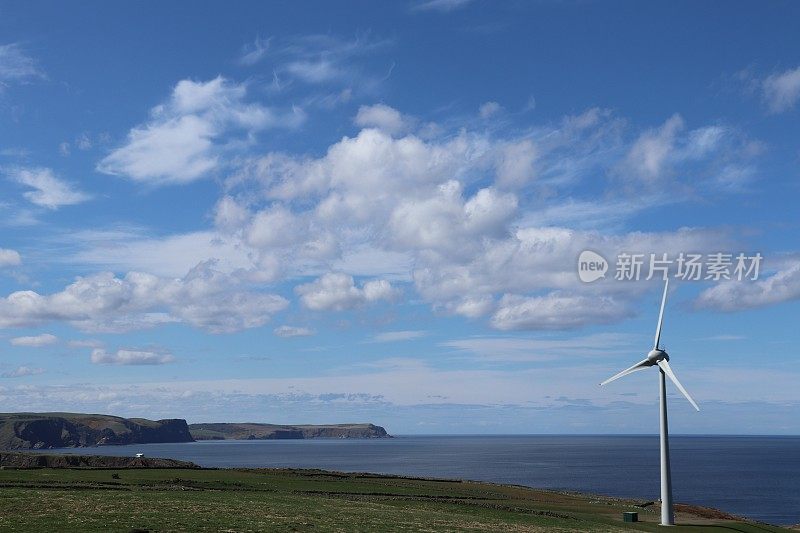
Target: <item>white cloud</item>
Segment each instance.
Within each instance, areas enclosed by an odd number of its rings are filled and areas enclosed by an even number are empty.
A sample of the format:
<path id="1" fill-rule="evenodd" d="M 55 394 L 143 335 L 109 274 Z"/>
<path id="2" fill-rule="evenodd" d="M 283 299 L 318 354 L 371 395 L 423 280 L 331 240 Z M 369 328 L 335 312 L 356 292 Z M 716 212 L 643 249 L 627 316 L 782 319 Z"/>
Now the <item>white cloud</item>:
<path id="1" fill-rule="evenodd" d="M 56 177 L 52 170 L 48 168 L 17 168 L 5 171 L 9 177 L 15 181 L 32 189 L 22 195 L 33 204 L 51 209 L 57 209 L 62 206 L 78 204 L 89 200 L 91 196 L 76 189 L 70 184 Z"/>
<path id="2" fill-rule="evenodd" d="M 16 251 L 11 249 L 0 248 L 0 267 L 17 266 L 21 264 L 21 258 L 20 254 Z"/>
<path id="3" fill-rule="evenodd" d="M 599 109 L 563 119 L 555 128 L 538 129 L 519 137 L 497 139 L 463 130 L 423 139 L 411 133 L 397 138 L 382 129 L 366 128 L 331 145 L 323 156 L 316 158 L 275 153 L 249 160 L 226 184 L 226 196 L 217 204 L 217 228 L 255 250 L 254 257 L 278 279 L 285 275 L 318 276 L 326 272 L 339 272 L 329 290 L 305 284 L 297 292 L 309 307 L 320 309 L 350 308 L 360 304 L 358 289 L 351 280 L 354 275 L 404 281 L 411 278 L 419 296 L 437 310 L 473 318 L 495 315 L 492 325 L 501 328 L 545 328 L 576 327 L 604 320 L 601 316 L 570 316 L 558 310 L 558 303 L 574 297 L 597 299 L 594 289 L 580 294 L 574 263 L 582 249 L 595 248 L 609 257 L 631 249 L 645 254 L 716 248 L 728 239 L 722 232 L 687 228 L 661 233 L 621 232 L 620 222 L 642 210 L 677 201 L 674 193 L 664 195 L 661 177 L 677 165 L 702 164 L 717 158 L 728 162 L 735 135 L 725 128 L 709 126 L 683 132 L 680 117 L 673 117 L 662 127 L 644 134 L 626 148 L 619 143 L 620 121 Z M 558 187 L 607 173 L 631 152 L 629 160 L 653 170 L 653 190 L 644 196 L 640 191 L 620 191 L 614 174 L 607 176 L 609 190 L 602 200 L 566 199 L 553 193 Z M 615 288 L 607 320 L 620 320 L 646 289 L 628 286 Z M 585 229 L 603 225 L 613 226 L 614 233 Z M 662 141 L 667 145 L 648 155 L 650 148 Z M 560 290 L 558 299 L 544 296 Z"/>
<path id="4" fill-rule="evenodd" d="M 299 241 L 306 231 L 303 227 L 303 220 L 296 217 L 286 208 L 277 205 L 259 212 L 255 215 L 245 231 L 245 240 L 255 248 L 276 248 L 290 245 Z"/>
<path id="5" fill-rule="evenodd" d="M 281 282 L 301 283 L 294 290 L 304 307 L 318 311 L 351 309 L 391 297 L 398 292 L 390 283 L 411 281 L 419 297 L 437 311 L 485 320 L 498 329 L 547 329 L 570 328 L 623 318 L 648 287 L 599 282 L 596 287 L 580 287 L 574 265 L 581 250 L 591 248 L 610 258 L 622 251 L 646 253 L 715 250 L 728 239 L 722 232 L 687 228 L 662 233 L 624 232 L 619 225 L 627 216 L 677 200 L 663 178 L 687 167 L 720 159 L 728 163 L 736 135 L 729 129 L 712 125 L 685 131 L 679 116 L 625 144 L 622 139 L 623 122 L 598 108 L 510 138 L 462 129 L 443 130 L 425 137 L 410 133 L 390 134 L 405 119 L 399 111 L 374 106 L 359 112 L 364 129 L 333 144 L 319 157 L 272 153 L 240 160 L 212 214 L 214 229 L 152 239 L 133 231 L 96 231 L 68 237 L 81 244 L 68 258 L 130 274 L 88 284 L 118 283 L 124 288 L 119 304 L 82 311 L 84 319 L 69 311 L 55 316 L 85 329 L 121 330 L 177 321 L 213 331 L 229 331 L 264 324 L 273 313 L 289 304 L 284 299 L 271 299 L 270 312 L 258 314 L 258 284 Z M 219 91 L 231 91 L 233 101 L 244 93 L 221 81 L 177 87 L 169 107 L 192 116 L 217 113 Z M 619 189 L 617 179 L 620 166 L 641 166 L 652 178 L 653 190 L 646 195 Z M 183 272 L 208 258 L 216 258 L 211 284 L 189 291 Z M 44 322 L 51 319 L 36 313 L 2 313 L 21 292 L 0 301 L 0 321 Z M 560 187 L 581 193 L 575 185 L 584 178 L 597 181 L 590 194 L 564 200 Z M 160 292 L 149 303 L 126 295 L 144 283 L 155 288 L 142 293 Z M 603 312 L 567 313 L 568 307 L 601 302 Z M 613 218 L 613 232 L 586 229 Z M 32 308 L 38 309 L 38 298 L 50 298 L 34 293 Z M 355 279 L 376 278 L 357 286 Z M 223 288 L 236 295 L 223 299 Z M 172 292 L 172 303 L 159 295 Z M 594 198 L 605 185 L 602 201 Z"/>
<path id="6" fill-rule="evenodd" d="M 425 250 L 452 257 L 470 255 L 480 246 L 482 237 L 502 237 L 506 233 L 508 222 L 513 219 L 517 209 L 517 198 L 512 194 L 498 192 L 490 188 L 481 189 L 472 197 L 465 201 L 460 183 L 456 181 L 448 181 L 440 186 L 435 194 L 424 200 L 407 200 L 396 207 L 389 221 L 389 227 L 394 241 L 401 249 L 414 250 Z"/>
<path id="7" fill-rule="evenodd" d="M 631 180 L 645 182 L 652 182 L 662 177 L 665 167 L 674 148 L 678 133 L 684 128 L 684 120 L 677 114 L 669 118 L 660 128 L 647 131 L 640 136 L 630 149 L 625 162 L 625 170 L 630 173 Z"/>
<path id="8" fill-rule="evenodd" d="M 364 105 L 360 106 L 354 121 L 357 126 L 365 128 L 375 127 L 392 135 L 397 135 L 406 132 L 411 129 L 414 122 L 412 118 L 405 116 L 395 109 L 384 104 L 375 104 L 370 106 Z"/>
<path id="9" fill-rule="evenodd" d="M 763 97 L 769 109 L 773 113 L 779 113 L 792 109 L 800 98 L 800 67 L 788 70 L 779 74 L 774 74 L 770 76 L 763 81 Z"/>
<path id="10" fill-rule="evenodd" d="M 109 272 L 79 278 L 60 292 L 49 295 L 42 295 L 33 291 L 17 291 L 0 300 L 0 327 L 30 326 L 55 321 L 65 321 L 85 331 L 102 331 L 115 332 L 152 327 L 163 323 L 180 322 L 216 333 L 223 333 L 261 326 L 268 322 L 273 314 L 285 308 L 289 303 L 280 296 L 246 289 L 239 279 L 215 270 L 212 263 L 199 264 L 183 278 L 170 279 L 139 272 L 130 272 L 122 279 Z"/>
<path id="11" fill-rule="evenodd" d="M 66 234 L 53 238 L 56 247 L 62 251 L 62 261 L 96 266 L 117 271 L 133 270 L 146 272 L 165 277 L 179 278 L 202 261 L 215 260 L 217 268 L 226 272 L 247 268 L 251 266 L 248 250 L 244 249 L 239 242 L 227 235 L 209 231 L 202 231 L 159 237 L 147 237 L 142 229 L 124 227 L 119 229 L 87 230 Z"/>
<path id="12" fill-rule="evenodd" d="M 298 108 L 280 114 L 268 107 L 246 102 L 246 86 L 218 77 L 205 83 L 182 79 L 174 88 L 168 103 L 153 108 L 150 121 L 131 130 L 126 143 L 109 154 L 97 165 L 100 172 L 127 177 L 133 180 L 157 186 L 161 185 L 191 182 L 207 175 L 222 163 L 225 142 L 242 132 L 250 135 L 267 128 L 282 127 L 295 128 L 304 121 L 305 114 Z"/>
<path id="13" fill-rule="evenodd" d="M 398 342 L 417 339 L 421 338 L 427 335 L 427 331 L 415 330 L 406 330 L 404 331 L 389 331 L 376 334 L 373 338 L 373 342 L 383 343 L 390 342 Z"/>
<path id="14" fill-rule="evenodd" d="M 235 199 L 230 196 L 225 196 L 217 202 L 214 211 L 214 218 L 215 226 L 220 229 L 228 232 L 233 231 L 245 225 L 249 218 L 250 214 L 247 208 L 238 203 Z"/>
<path id="15" fill-rule="evenodd" d="M 352 276 L 342 273 L 328 273 L 312 282 L 297 286 L 294 291 L 299 295 L 302 302 L 309 309 L 318 311 L 329 310 L 339 311 L 359 307 L 365 304 L 385 300 L 390 300 L 396 293 L 388 281 L 382 280 L 371 280 L 366 282 L 360 287 L 356 287 Z"/>
<path id="16" fill-rule="evenodd" d="M 512 142 L 502 148 L 500 161 L 498 162 L 497 175 L 497 185 L 506 188 L 520 188 L 526 185 L 536 177 L 535 164 L 538 154 L 537 150 L 533 142 L 529 139 L 523 139 L 523 140 Z"/>
<path id="17" fill-rule="evenodd" d="M 36 375 L 42 374 L 46 371 L 41 368 L 37 368 L 26 366 L 20 366 L 13 370 L 2 373 L 0 376 L 4 378 L 15 378 Z"/>
<path id="18" fill-rule="evenodd" d="M 418 294 L 438 308 L 472 318 L 488 314 L 495 309 L 494 296 L 508 294 L 499 311 L 492 320 L 492 325 L 503 329 L 524 328 L 557 328 L 559 323 L 565 328 L 601 321 L 603 316 L 588 316 L 577 310 L 572 317 L 559 304 L 567 304 L 579 289 L 584 300 L 573 303 L 604 303 L 592 300 L 600 295 L 613 296 L 617 305 L 609 304 L 610 320 L 624 317 L 622 306 L 633 302 L 648 288 L 644 285 L 601 282 L 597 285 L 587 286 L 579 283 L 576 272 L 576 261 L 581 251 L 587 249 L 597 250 L 605 257 L 614 257 L 621 252 L 635 250 L 646 254 L 658 252 L 674 254 L 684 250 L 705 250 L 723 245 L 727 239 L 717 231 L 682 229 L 675 232 L 649 233 L 636 233 L 608 236 L 595 231 L 583 231 L 554 227 L 524 227 L 505 238 L 485 241 L 467 260 L 418 262 L 413 277 Z M 526 297 L 531 293 L 562 291 L 558 295 Z"/>
<path id="19" fill-rule="evenodd" d="M 287 325 L 283 325 L 278 327 L 274 329 L 274 334 L 280 337 L 290 338 L 295 337 L 301 337 L 312 336 L 316 333 L 312 329 L 304 327 L 291 326 Z"/>
<path id="20" fill-rule="evenodd" d="M 481 105 L 479 109 L 479 116 L 483 119 L 488 119 L 498 114 L 502 110 L 502 106 L 498 103 L 493 101 L 489 101 Z"/>
<path id="21" fill-rule="evenodd" d="M 793 300 L 800 299 L 800 261 L 789 265 L 768 277 L 757 281 L 738 281 L 734 280 L 724 281 L 702 292 L 694 302 L 697 307 L 731 312 L 767 306 Z"/>
<path id="22" fill-rule="evenodd" d="M 210 122 L 193 115 L 175 118 L 131 130 L 126 145 L 114 151 L 100 162 L 97 169 L 103 173 L 125 176 L 137 181 L 156 184 L 183 183 L 196 180 L 218 165 L 218 157 L 211 153 L 212 139 L 218 134 Z"/>
<path id="23" fill-rule="evenodd" d="M 120 349 L 115 352 L 109 352 L 104 349 L 98 348 L 91 351 L 91 362 L 94 364 L 117 365 L 163 365 L 174 361 L 174 357 L 169 352 L 162 352 L 139 350 Z"/>
<path id="24" fill-rule="evenodd" d="M 541 297 L 526 297 L 514 295 L 505 295 L 500 302 L 498 308 L 492 317 L 492 327 L 502 330 L 537 329 L 560 329 L 577 328 L 592 324 L 604 324 L 618 321 L 631 314 L 627 306 L 612 297 L 601 297 L 566 294 L 559 292 L 553 292 Z"/>
<path id="25" fill-rule="evenodd" d="M 51 334 L 45 333 L 34 336 L 26 336 L 13 338 L 9 341 L 13 346 L 34 347 L 41 347 L 51 345 L 58 342 L 58 338 Z"/>
<path id="26" fill-rule="evenodd" d="M 26 53 L 19 43 L 9 43 L 11 44 L 0 45 L 0 89 L 12 83 L 25 83 L 37 79 L 42 79 L 46 76 L 39 68 L 36 61 Z"/>
<path id="27" fill-rule="evenodd" d="M 622 161 L 615 165 L 614 173 L 630 186 L 629 194 L 649 194 L 653 191 L 662 191 L 676 199 L 698 191 L 711 191 L 715 194 L 722 192 L 732 193 L 744 191 L 755 174 L 751 161 L 762 149 L 762 143 L 749 139 L 740 132 L 725 126 L 713 125 L 687 130 L 683 118 L 675 114 L 659 127 L 645 131 L 635 141 Z"/>

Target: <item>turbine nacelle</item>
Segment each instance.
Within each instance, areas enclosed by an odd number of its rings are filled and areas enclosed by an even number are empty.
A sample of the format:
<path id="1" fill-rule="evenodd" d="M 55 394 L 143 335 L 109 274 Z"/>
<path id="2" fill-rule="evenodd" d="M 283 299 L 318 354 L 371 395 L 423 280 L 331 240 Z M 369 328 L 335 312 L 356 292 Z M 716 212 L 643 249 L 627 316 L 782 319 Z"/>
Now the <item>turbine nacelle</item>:
<path id="1" fill-rule="evenodd" d="M 657 365 L 659 361 L 664 360 L 669 361 L 669 355 L 663 350 L 657 348 L 650 351 L 647 356 L 647 360 L 653 365 Z"/>

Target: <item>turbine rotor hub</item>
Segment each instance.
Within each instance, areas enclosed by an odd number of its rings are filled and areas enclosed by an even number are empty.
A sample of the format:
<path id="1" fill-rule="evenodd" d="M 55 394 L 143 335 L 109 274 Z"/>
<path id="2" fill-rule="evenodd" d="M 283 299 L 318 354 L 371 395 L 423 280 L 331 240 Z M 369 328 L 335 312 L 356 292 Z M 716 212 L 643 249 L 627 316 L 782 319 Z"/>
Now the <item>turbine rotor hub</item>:
<path id="1" fill-rule="evenodd" d="M 669 357 L 667 353 L 660 349 L 653 349 L 648 353 L 647 359 L 653 364 L 657 364 L 659 361 L 664 360 L 669 361 Z"/>

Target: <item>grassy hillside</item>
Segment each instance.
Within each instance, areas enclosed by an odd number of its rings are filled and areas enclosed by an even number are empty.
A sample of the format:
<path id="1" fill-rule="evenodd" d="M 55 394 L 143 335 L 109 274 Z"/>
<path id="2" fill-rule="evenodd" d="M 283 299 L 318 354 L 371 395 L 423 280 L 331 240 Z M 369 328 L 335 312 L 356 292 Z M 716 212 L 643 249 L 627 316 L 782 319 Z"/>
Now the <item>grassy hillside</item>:
<path id="1" fill-rule="evenodd" d="M 424 531 L 664 531 L 657 525 L 658 507 L 636 508 L 635 502 L 603 497 L 594 497 L 480 483 L 415 479 L 373 475 L 345 474 L 306 470 L 66 469 L 4 470 L 0 470 L 0 530 L 12 531 Z M 786 531 L 776 527 L 742 521 L 713 510 L 681 506 L 676 518 L 683 526 L 671 531 L 732 531 L 757 533 Z M 637 510 L 643 522 L 628 524 L 621 522 L 622 511 Z"/>
<path id="2" fill-rule="evenodd" d="M 237 439 L 297 439 L 320 438 L 379 438 L 388 437 L 387 431 L 382 427 L 367 423 L 359 424 L 310 425 L 285 425 L 250 423 L 200 423 L 188 425 L 193 439 L 198 440 Z"/>

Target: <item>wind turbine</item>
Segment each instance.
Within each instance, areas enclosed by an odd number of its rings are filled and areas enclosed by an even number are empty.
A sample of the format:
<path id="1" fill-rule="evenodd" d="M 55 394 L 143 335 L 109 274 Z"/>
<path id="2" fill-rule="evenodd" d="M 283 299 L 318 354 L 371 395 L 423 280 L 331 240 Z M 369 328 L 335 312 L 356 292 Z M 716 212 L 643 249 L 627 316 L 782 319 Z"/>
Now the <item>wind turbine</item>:
<path id="1" fill-rule="evenodd" d="M 660 415 L 660 467 L 661 489 L 661 525 L 666 526 L 674 525 L 674 517 L 670 469 L 666 393 L 666 376 L 670 379 L 696 410 L 700 410 L 697 404 L 682 385 L 673 372 L 668 362 L 670 357 L 660 346 L 660 340 L 669 280 L 667 277 L 664 289 L 655 336 L 654 347 L 648 354 L 646 359 L 615 375 L 600 384 L 603 385 L 627 375 L 656 365 L 659 369 Z"/>

